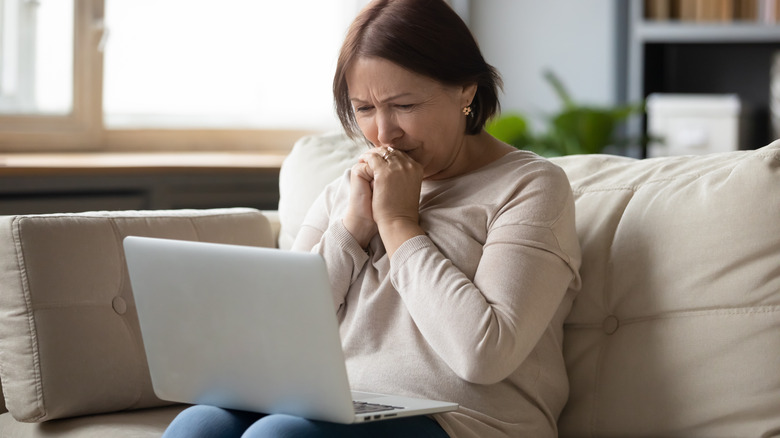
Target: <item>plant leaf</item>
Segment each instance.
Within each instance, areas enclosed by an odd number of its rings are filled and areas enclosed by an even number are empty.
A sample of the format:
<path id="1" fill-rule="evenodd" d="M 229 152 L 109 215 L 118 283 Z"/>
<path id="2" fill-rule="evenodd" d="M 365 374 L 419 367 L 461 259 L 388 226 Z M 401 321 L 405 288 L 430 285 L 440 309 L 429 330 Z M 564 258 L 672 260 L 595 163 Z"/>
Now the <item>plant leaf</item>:
<path id="1" fill-rule="evenodd" d="M 575 104 L 570 95 L 568 91 L 556 74 L 548 69 L 544 71 L 543 76 L 552 87 L 561 101 L 565 107 L 569 108 L 575 106 Z"/>
<path id="2" fill-rule="evenodd" d="M 502 141 L 517 147 L 518 143 L 524 143 L 526 138 L 530 135 L 528 127 L 528 123 L 524 117 L 518 114 L 510 113 L 490 120 L 486 125 L 485 130 L 493 136 Z"/>

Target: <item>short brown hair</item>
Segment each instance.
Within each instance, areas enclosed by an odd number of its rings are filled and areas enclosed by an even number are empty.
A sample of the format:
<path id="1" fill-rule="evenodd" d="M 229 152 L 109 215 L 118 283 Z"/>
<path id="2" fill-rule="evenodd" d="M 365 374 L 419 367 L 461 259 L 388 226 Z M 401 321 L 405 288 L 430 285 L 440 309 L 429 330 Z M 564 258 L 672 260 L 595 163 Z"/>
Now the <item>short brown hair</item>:
<path id="1" fill-rule="evenodd" d="M 499 111 L 498 91 L 502 86 L 501 79 L 497 71 L 485 61 L 473 36 L 464 22 L 443 0 L 376 0 L 367 6 L 356 18 L 351 25 L 341 49 L 333 83 L 334 102 L 337 114 L 346 133 L 353 138 L 358 136 L 359 132 L 346 81 L 346 73 L 356 59 L 360 57 L 376 57 L 385 59 L 416 73 L 426 76 L 445 84 L 457 86 L 476 83 L 477 90 L 471 105 L 473 115 L 467 118 L 466 133 L 472 135 L 481 132 L 486 122 Z"/>

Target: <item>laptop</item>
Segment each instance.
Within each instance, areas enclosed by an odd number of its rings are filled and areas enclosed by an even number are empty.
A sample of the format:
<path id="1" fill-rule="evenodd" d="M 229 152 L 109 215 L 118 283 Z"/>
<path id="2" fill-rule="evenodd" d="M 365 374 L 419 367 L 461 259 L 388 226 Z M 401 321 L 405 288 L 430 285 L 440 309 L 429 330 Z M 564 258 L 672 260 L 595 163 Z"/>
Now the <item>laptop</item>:
<path id="1" fill-rule="evenodd" d="M 324 260 L 319 255 L 275 249 L 130 236 L 124 239 L 124 249 L 154 391 L 159 398 L 176 402 L 212 405 L 225 408 L 271 414 L 280 413 L 312 419 L 346 424 L 444 412 L 457 409 L 458 404 L 398 396 L 350 391 L 344 356 L 339 336 L 337 319 Z"/>

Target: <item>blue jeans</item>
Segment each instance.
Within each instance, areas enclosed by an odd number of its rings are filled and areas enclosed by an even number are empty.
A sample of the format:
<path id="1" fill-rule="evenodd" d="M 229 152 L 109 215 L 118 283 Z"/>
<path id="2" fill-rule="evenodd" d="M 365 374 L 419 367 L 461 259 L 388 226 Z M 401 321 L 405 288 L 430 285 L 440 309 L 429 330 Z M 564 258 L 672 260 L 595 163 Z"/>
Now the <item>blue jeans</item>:
<path id="1" fill-rule="evenodd" d="M 164 433 L 163 438 L 235 437 L 252 438 L 328 438 L 332 437 L 347 438 L 394 438 L 398 437 L 411 438 L 448 438 L 446 432 L 433 420 L 424 416 L 411 417 L 361 424 L 347 425 L 309 420 L 293 416 L 277 414 L 265 416 L 261 414 L 229 410 L 211 406 L 199 405 L 185 409 L 175 418 Z"/>

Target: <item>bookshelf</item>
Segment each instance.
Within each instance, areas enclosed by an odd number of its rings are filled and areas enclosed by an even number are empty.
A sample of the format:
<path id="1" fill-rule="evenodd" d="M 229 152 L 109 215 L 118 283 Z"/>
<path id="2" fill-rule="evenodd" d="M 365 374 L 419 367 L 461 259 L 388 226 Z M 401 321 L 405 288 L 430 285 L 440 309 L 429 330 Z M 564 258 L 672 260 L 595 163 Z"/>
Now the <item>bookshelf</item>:
<path id="1" fill-rule="evenodd" d="M 676 22 L 645 22 L 637 24 L 635 31 L 636 37 L 645 43 L 760 43 L 770 41 L 780 41 L 780 25 L 741 22 L 724 24 L 720 23 L 713 24 L 709 23 L 696 24 Z"/>
<path id="2" fill-rule="evenodd" d="M 769 143 L 774 137 L 770 122 L 770 84 L 772 63 L 776 53 L 780 53 L 780 0 L 631 0 L 628 7 L 627 44 L 627 91 L 625 95 L 627 101 L 636 102 L 655 92 L 672 93 L 737 94 L 746 110 L 748 123 L 748 143 L 754 148 Z M 635 133 L 644 132 L 645 120 L 636 120 L 628 129 Z"/>

